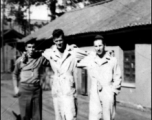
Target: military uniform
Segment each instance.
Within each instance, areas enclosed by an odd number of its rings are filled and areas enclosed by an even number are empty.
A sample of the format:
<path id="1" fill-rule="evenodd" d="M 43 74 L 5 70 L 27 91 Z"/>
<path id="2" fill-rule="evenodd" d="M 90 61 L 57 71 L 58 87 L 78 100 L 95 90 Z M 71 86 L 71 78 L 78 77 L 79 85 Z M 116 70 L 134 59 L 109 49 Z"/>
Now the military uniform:
<path id="1" fill-rule="evenodd" d="M 117 61 L 115 57 L 111 56 L 109 52 L 106 52 L 103 58 L 99 58 L 96 54 L 97 53 L 92 52 L 92 53 L 78 63 L 77 67 L 87 67 L 89 75 L 91 79 L 90 99 L 89 108 L 89 120 L 99 120 L 103 114 L 103 119 L 106 120 L 113 120 L 115 115 L 115 98 L 114 100 L 115 95 L 119 93 L 121 85 L 121 80 L 122 82 L 121 76 L 121 72 L 119 67 L 117 63 Z M 98 87 L 98 84 L 100 84 L 100 87 Z"/>
<path id="2" fill-rule="evenodd" d="M 29 59 L 28 59 L 26 63 L 23 62 L 23 58 L 22 56 L 18 58 L 16 62 L 14 71 L 13 72 L 13 80 L 18 81 L 19 83 L 19 109 L 20 107 L 21 120 L 31 120 L 29 119 L 36 120 L 42 120 L 42 95 L 41 80 L 40 82 L 41 75 L 43 71 L 41 71 L 43 66 L 50 66 L 46 59 L 42 56 L 40 55 L 33 58 Z"/>
<path id="3" fill-rule="evenodd" d="M 81 59 L 85 56 L 86 56 L 86 53 L 77 48 L 75 45 L 69 45 L 67 44 L 66 48 L 62 57 L 61 56 L 56 46 L 55 45 L 45 51 L 44 50 L 43 56 L 50 61 L 51 66 L 54 73 L 54 74 L 52 77 L 52 93 L 54 105 L 56 120 L 76 120 L 76 114 L 75 97 L 76 93 L 74 77 L 74 72 L 76 65 L 77 61 Z"/>

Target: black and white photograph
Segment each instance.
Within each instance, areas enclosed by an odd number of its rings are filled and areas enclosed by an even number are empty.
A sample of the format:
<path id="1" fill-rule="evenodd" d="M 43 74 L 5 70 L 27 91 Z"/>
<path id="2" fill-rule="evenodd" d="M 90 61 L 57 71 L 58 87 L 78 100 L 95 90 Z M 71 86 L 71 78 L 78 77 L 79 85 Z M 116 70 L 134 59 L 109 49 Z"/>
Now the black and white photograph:
<path id="1" fill-rule="evenodd" d="M 152 27 L 151 18 L 151 0 L 1 0 L 0 39 L 1 92 L 1 120 L 151 120 L 151 38 Z"/>

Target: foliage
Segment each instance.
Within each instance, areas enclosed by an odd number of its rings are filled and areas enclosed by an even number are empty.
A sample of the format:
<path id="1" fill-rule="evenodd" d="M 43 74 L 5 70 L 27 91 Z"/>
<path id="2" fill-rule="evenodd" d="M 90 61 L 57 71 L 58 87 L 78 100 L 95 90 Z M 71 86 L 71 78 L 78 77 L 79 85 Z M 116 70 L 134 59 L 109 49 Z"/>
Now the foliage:
<path id="1" fill-rule="evenodd" d="M 50 19 L 53 20 L 57 17 L 55 16 L 60 16 L 64 14 L 64 12 L 58 13 L 56 13 L 56 4 L 58 0 L 6 0 L 4 1 L 8 4 L 16 5 L 17 7 L 18 8 L 13 7 L 11 8 L 10 15 L 14 15 L 16 19 L 15 18 L 15 22 L 19 24 L 24 32 L 25 34 L 29 31 L 28 30 L 35 28 L 33 26 L 29 25 L 29 22 L 31 21 L 27 21 L 25 18 L 24 13 L 25 12 L 29 9 L 31 5 L 35 5 L 37 6 L 45 4 L 48 6 L 51 13 L 51 15 L 48 15 L 52 18 Z M 76 8 L 76 4 L 80 2 L 87 1 L 91 4 L 102 1 L 104 0 L 70 0 L 72 4 L 70 5 L 73 6 L 75 8 Z M 66 9 L 66 4 L 67 6 L 66 2 L 69 0 L 63 0 L 64 5 L 62 6 L 58 6 L 59 9 Z M 39 28 L 42 26 L 38 25 L 38 29 Z"/>
<path id="2" fill-rule="evenodd" d="M 57 0 L 8 0 L 6 1 L 10 4 L 15 4 L 21 7 L 21 8 L 25 8 L 25 10 L 28 10 L 31 5 L 37 5 L 35 6 L 46 4 L 49 8 L 51 13 L 50 17 L 52 17 L 54 19 L 57 14 L 58 17 L 58 14 L 56 12 L 56 6 Z"/>
<path id="3" fill-rule="evenodd" d="M 12 3 L 11 8 L 9 14 L 10 16 L 14 16 L 15 18 L 15 20 L 13 22 L 18 25 L 19 25 L 22 30 L 25 36 L 26 35 L 27 35 L 28 31 L 29 33 L 29 28 L 30 24 L 29 26 L 29 21 L 25 19 L 26 16 L 24 14 L 25 10 L 23 10 L 21 6 L 17 5 L 15 7 Z"/>

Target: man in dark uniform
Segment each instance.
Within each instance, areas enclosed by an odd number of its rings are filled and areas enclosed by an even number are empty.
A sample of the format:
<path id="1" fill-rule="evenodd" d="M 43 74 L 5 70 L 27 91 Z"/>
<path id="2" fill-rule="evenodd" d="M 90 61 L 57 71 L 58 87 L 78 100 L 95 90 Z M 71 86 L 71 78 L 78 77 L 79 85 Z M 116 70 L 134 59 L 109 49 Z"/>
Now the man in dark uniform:
<path id="1" fill-rule="evenodd" d="M 40 83 L 40 79 L 42 71 L 41 67 L 42 68 L 44 66 L 50 66 L 49 62 L 42 56 L 41 57 L 41 53 L 35 51 L 35 40 L 33 39 L 26 43 L 25 48 L 26 52 L 23 53 L 21 57 L 19 57 L 16 61 L 14 70 L 13 75 L 13 82 L 15 93 L 19 95 L 19 105 L 21 117 L 21 120 L 42 120 L 42 89 Z"/>

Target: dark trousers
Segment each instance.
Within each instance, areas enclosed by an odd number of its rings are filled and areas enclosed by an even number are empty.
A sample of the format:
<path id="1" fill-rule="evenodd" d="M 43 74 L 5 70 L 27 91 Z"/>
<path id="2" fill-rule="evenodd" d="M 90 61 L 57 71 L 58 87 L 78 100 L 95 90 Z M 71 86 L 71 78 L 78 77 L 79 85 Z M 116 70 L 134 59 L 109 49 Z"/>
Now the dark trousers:
<path id="1" fill-rule="evenodd" d="M 34 86 L 24 85 L 20 84 L 20 88 L 19 93 L 20 94 L 19 101 L 20 112 L 21 116 L 21 120 L 42 120 L 42 91 L 41 86 L 37 85 L 39 86 Z"/>

